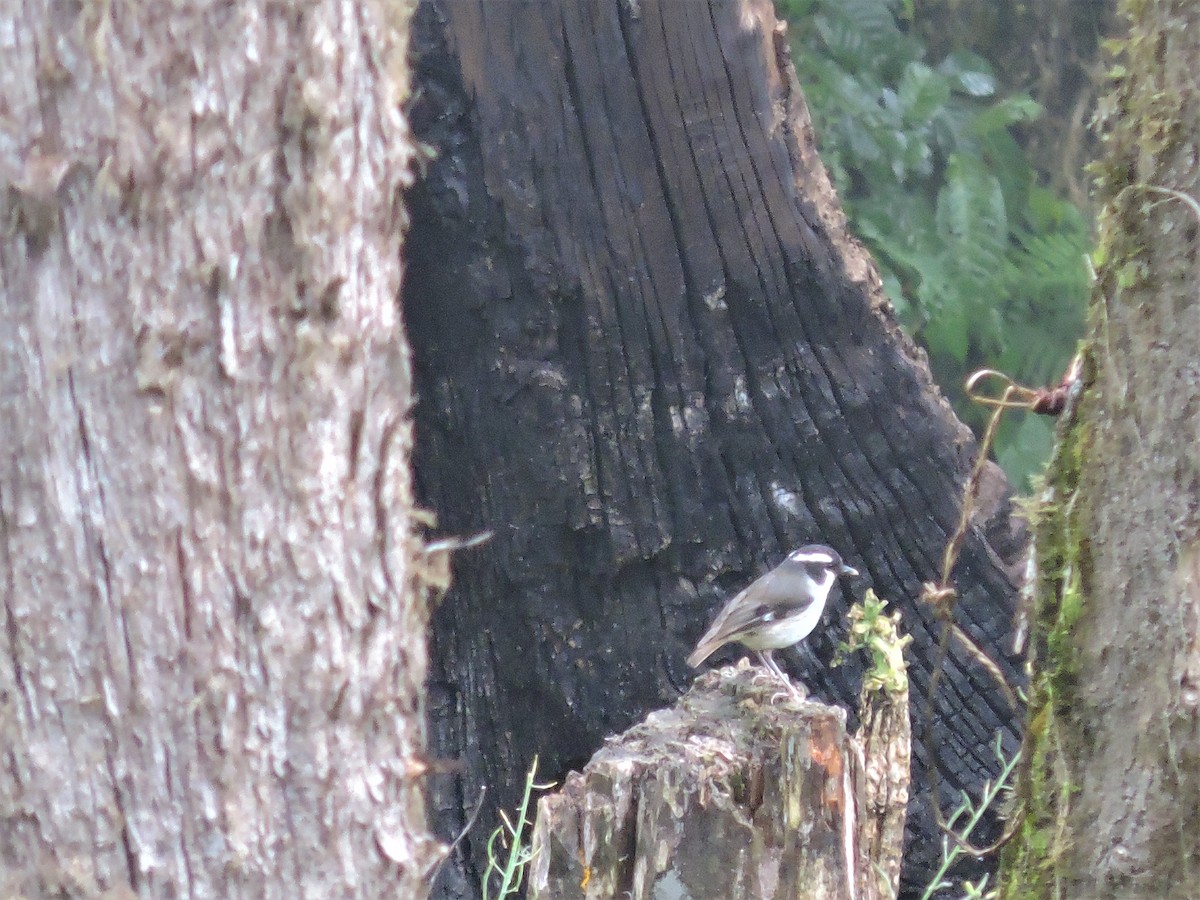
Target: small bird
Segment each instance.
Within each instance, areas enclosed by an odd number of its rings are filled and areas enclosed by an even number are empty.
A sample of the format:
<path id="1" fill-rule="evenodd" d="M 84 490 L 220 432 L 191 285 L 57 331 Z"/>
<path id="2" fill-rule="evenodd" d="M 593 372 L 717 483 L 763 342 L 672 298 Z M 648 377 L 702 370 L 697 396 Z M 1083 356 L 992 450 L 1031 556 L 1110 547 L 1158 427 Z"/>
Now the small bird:
<path id="1" fill-rule="evenodd" d="M 727 643 L 737 642 L 754 651 L 762 664 L 792 690 L 796 690 L 773 658 L 772 651 L 796 644 L 808 636 L 818 624 L 834 581 L 841 575 L 858 575 L 857 570 L 845 564 L 836 551 L 824 545 L 810 544 L 793 551 L 779 566 L 763 575 L 731 599 L 721 611 L 686 661 L 691 667 L 697 668 L 712 654 Z"/>

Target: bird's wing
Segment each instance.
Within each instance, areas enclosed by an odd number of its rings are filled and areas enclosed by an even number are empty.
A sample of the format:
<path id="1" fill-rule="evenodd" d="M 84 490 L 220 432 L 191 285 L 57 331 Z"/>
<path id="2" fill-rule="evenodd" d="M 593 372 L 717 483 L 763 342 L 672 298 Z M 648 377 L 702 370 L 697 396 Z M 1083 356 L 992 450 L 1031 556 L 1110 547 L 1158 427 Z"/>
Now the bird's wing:
<path id="1" fill-rule="evenodd" d="M 697 645 L 693 658 L 700 655 L 702 649 L 708 649 L 706 656 L 738 635 L 786 617 L 798 614 L 811 604 L 812 600 L 796 593 L 794 579 L 780 578 L 778 569 L 765 574 L 729 601 Z M 741 602 L 748 596 L 753 597 L 753 602 L 747 603 Z"/>

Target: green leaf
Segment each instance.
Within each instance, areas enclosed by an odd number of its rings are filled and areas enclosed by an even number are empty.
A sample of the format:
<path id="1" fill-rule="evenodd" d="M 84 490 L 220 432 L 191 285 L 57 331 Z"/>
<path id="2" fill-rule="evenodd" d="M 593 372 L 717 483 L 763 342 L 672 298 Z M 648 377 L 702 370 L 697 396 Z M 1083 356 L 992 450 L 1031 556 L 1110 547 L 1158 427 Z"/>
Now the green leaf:
<path id="1" fill-rule="evenodd" d="M 949 355 L 960 364 L 965 362 L 969 343 L 970 325 L 965 304 L 958 302 L 946 302 L 930 317 L 921 333 L 932 349 Z"/>
<path id="2" fill-rule="evenodd" d="M 905 122 L 922 124 L 931 117 L 950 97 L 950 83 L 945 77 L 919 62 L 912 62 L 905 69 L 899 85 L 898 95 Z"/>
<path id="3" fill-rule="evenodd" d="M 1003 255 L 1008 233 L 1008 225 L 1003 195 L 998 180 L 984 168 L 979 160 L 956 153 L 950 159 L 946 174 L 946 182 L 938 194 L 936 221 L 939 236 L 948 242 L 958 242 L 963 266 L 971 269 L 994 268 Z"/>
<path id="4" fill-rule="evenodd" d="M 866 43 L 863 32 L 853 27 L 853 23 L 840 16 L 833 17 L 823 15 L 816 18 L 815 25 L 831 55 L 843 63 L 851 67 L 867 62 Z"/>
<path id="5" fill-rule="evenodd" d="M 1024 94 L 1006 98 L 994 104 L 975 118 L 972 124 L 972 131 L 977 135 L 984 135 L 1022 121 L 1030 121 L 1040 116 L 1042 112 L 1041 106 Z"/>
<path id="6" fill-rule="evenodd" d="M 948 55 L 938 67 L 938 71 L 951 80 L 956 87 L 972 97 L 980 98 L 993 96 L 996 89 L 996 80 L 991 67 L 986 60 L 973 53 L 963 50 L 957 50 Z"/>
<path id="7" fill-rule="evenodd" d="M 1052 451 L 1054 439 L 1054 419 L 1027 413 L 1010 432 L 997 434 L 996 458 L 1016 490 L 1027 490 L 1033 477 L 1041 472 Z"/>

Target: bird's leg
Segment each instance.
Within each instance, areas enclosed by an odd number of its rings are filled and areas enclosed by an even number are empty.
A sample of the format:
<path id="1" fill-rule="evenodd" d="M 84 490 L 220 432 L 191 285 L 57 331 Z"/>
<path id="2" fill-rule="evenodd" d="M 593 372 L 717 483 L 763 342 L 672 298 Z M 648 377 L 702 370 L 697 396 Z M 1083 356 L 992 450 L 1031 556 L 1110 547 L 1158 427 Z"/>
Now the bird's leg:
<path id="1" fill-rule="evenodd" d="M 806 689 L 796 685 L 779 666 L 774 659 L 771 650 L 755 651 L 761 663 L 777 678 L 781 681 L 793 698 L 799 701 L 807 701 L 807 694 Z"/>
<path id="2" fill-rule="evenodd" d="M 764 667 L 765 667 L 776 677 L 782 680 L 786 683 L 788 680 L 775 661 L 771 650 L 761 650 L 756 652 L 757 657 Z"/>

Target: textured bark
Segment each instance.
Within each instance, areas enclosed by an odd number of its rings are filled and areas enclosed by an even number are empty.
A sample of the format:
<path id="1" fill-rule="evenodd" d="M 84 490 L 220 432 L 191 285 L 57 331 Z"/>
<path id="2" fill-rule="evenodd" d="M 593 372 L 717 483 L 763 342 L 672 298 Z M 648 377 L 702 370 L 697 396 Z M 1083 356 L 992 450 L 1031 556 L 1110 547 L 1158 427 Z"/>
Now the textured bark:
<path id="1" fill-rule="evenodd" d="M 617 897 L 652 898 L 667 890 L 700 900 L 765 900 L 776 897 L 889 899 L 897 896 L 910 780 L 911 731 L 901 642 L 885 626 L 885 644 L 895 665 L 888 685 L 864 684 L 859 712 L 862 723 L 858 734 L 846 735 L 844 709 L 794 701 L 764 669 L 751 670 L 747 662 L 703 676 L 672 709 L 655 713 L 601 749 L 581 773 L 572 773 L 561 790 L 540 799 L 532 839 L 531 897 L 552 900 Z"/>
<path id="2" fill-rule="evenodd" d="M 0 895 L 216 897 L 417 896 L 430 861 L 420 793 L 426 605 L 419 589 L 412 511 L 409 360 L 398 317 L 401 209 L 396 201 L 414 149 L 398 105 L 408 89 L 403 5 L 314 3 L 297 10 L 270 3 L 70 4 L 0 1 L 0 223 L 0 736 Z"/>
<path id="3" fill-rule="evenodd" d="M 1192 2 L 1155 0 L 1125 4 L 1133 22 L 1122 64 L 1125 71 L 1107 105 L 1109 132 L 1097 190 L 1104 204 L 1098 253 L 1099 269 L 1082 389 L 1052 466 L 1037 546 L 1037 658 L 1022 796 L 1028 811 L 1023 832 L 1007 858 L 1006 894 L 1015 897 L 1194 897 L 1200 845 L 1200 448 L 1200 312 L 1195 273 L 1200 212 L 1177 194 L 1199 194 L 1200 116 L 1200 9 Z"/>
<path id="4" fill-rule="evenodd" d="M 815 149 L 784 41 L 767 0 L 699 2 L 492 3 L 487 0 L 431 0 L 417 9 L 418 97 L 411 115 L 419 136 L 438 151 L 414 194 L 406 304 L 417 366 L 418 476 L 422 497 L 449 532 L 495 531 L 492 542 L 458 559 L 455 584 L 435 618 L 429 703 L 439 754 L 464 760 L 463 777 L 436 782 L 434 812 L 445 837 L 460 831 L 484 784 L 489 790 L 477 833 L 466 837 L 436 892 L 443 897 L 477 897 L 482 846 L 500 808 L 513 808 L 534 753 L 550 779 L 582 767 L 607 736 L 674 701 L 692 677 L 683 660 L 718 604 L 796 546 L 817 539 L 837 547 L 897 609 L 914 635 L 911 674 L 916 710 L 927 696 L 937 625 L 917 598 L 958 519 L 961 488 L 975 445 L 935 391 L 923 362 L 895 325 L 869 260 L 848 235 Z M 909 876 L 917 885 L 941 851 L 930 808 L 928 769 L 938 764 L 945 807 L 993 773 L 995 733 L 1015 750 L 1014 717 L 986 672 L 955 648 L 932 723 L 916 716 Z M 1000 483 L 965 543 L 958 574 L 963 625 L 1015 674 L 1005 652 L 1014 600 L 1012 568 L 1020 553 Z M 842 629 L 848 594 L 837 594 L 822 629 L 790 663 L 819 696 L 852 705 L 859 673 L 827 666 Z"/>
<path id="5" fill-rule="evenodd" d="M 777 681 L 760 669 L 753 673 L 744 665 L 740 673 L 730 667 L 704 676 L 674 709 L 658 712 L 601 750 L 582 773 L 571 775 L 561 791 L 540 801 L 532 845 L 535 854 L 530 889 L 533 900 L 628 897 L 639 900 L 670 894 L 706 900 L 770 900 L 777 897 L 839 900 L 857 895 L 857 789 L 852 775 L 854 754 L 842 709 L 772 697 L 780 690 Z"/>
<path id="6" fill-rule="evenodd" d="M 864 692 L 859 710 L 861 725 L 854 737 L 856 754 L 854 762 L 861 784 L 858 808 L 859 883 L 862 897 L 895 897 L 899 891 L 907 807 L 910 796 L 911 732 L 908 689 L 894 691 L 883 689 Z"/>

